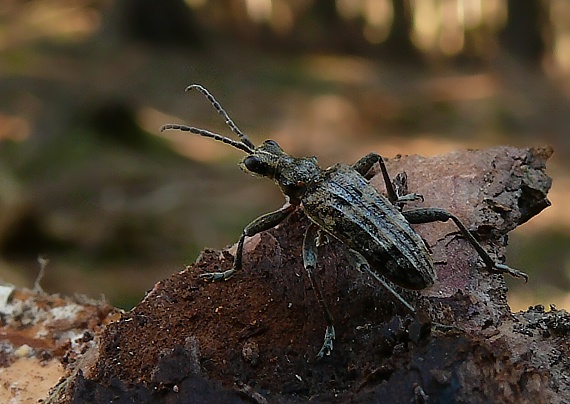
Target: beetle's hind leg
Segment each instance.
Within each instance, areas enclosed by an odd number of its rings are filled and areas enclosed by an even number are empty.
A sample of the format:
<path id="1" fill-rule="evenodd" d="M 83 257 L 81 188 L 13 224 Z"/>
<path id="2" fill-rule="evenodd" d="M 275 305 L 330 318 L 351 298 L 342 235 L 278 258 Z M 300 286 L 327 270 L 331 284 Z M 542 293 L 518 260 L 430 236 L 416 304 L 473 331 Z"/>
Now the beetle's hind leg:
<path id="1" fill-rule="evenodd" d="M 525 282 L 528 281 L 528 275 L 523 272 L 517 270 L 509 267 L 507 265 L 495 262 L 486 251 L 465 226 L 457 217 L 443 209 L 437 208 L 422 208 L 420 209 L 415 209 L 402 212 L 405 218 L 412 224 L 428 223 L 438 221 L 445 222 L 451 219 L 455 224 L 463 235 L 475 249 L 484 262 L 489 271 L 499 273 L 506 273 L 514 277 L 526 279 Z"/>
<path id="2" fill-rule="evenodd" d="M 398 188 L 391 180 L 382 157 L 376 153 L 373 152 L 363 157 L 352 165 L 351 167 L 365 178 L 370 179 L 370 171 L 375 163 L 379 164 L 386 188 L 388 198 L 391 203 L 395 205 L 401 205 L 411 201 L 419 200 L 423 200 L 423 196 L 418 194 L 412 193 L 408 194 L 406 191 L 404 195 L 400 193 Z M 400 180 L 397 175 L 395 182 Z M 408 180 L 405 177 L 403 181 Z"/>
<path id="3" fill-rule="evenodd" d="M 360 271 L 364 271 L 370 275 L 379 283 L 383 286 L 385 290 L 389 292 L 393 296 L 413 314 L 415 313 L 415 309 L 396 291 L 379 275 L 371 269 L 369 264 L 365 257 L 358 252 L 352 249 L 348 250 L 349 255 L 349 259 L 354 266 Z"/>
<path id="4" fill-rule="evenodd" d="M 269 230 L 280 223 L 289 216 L 292 212 L 296 210 L 297 205 L 289 204 L 276 211 L 263 215 L 254 220 L 249 224 L 244 229 L 238 243 L 232 268 L 223 272 L 219 272 L 205 273 L 198 276 L 207 281 L 217 281 L 226 280 L 233 276 L 235 272 L 241 270 L 242 266 L 242 260 L 245 237 L 251 237 L 263 231 Z"/>
<path id="5" fill-rule="evenodd" d="M 333 342 L 335 338 L 335 332 L 332 315 L 324 300 L 320 286 L 315 278 L 314 271 L 316 267 L 317 259 L 317 246 L 316 242 L 318 227 L 314 224 L 310 224 L 305 234 L 303 245 L 303 261 L 306 272 L 316 297 L 318 303 L 323 313 L 326 324 L 327 324 L 325 332 L 324 342 L 317 356 L 318 359 L 330 354 L 333 348 Z"/>

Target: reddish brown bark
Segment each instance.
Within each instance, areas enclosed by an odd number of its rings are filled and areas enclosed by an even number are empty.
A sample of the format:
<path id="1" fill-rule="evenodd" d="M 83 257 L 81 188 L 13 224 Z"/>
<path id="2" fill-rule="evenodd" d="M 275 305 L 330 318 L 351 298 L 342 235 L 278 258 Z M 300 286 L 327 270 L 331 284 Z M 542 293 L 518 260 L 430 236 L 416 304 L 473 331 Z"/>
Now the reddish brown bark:
<path id="1" fill-rule="evenodd" d="M 483 402 L 558 402 L 570 400 L 570 317 L 567 312 L 536 307 L 522 313 L 511 313 L 506 300 L 507 289 L 502 276 L 478 269 L 477 254 L 449 222 L 416 226 L 417 230 L 428 243 L 435 258 L 438 281 L 431 289 L 419 292 L 402 291 L 402 295 L 418 310 L 417 316 L 411 316 L 370 278 L 349 266 L 342 245 L 334 241 L 319 248 L 318 278 L 336 321 L 337 338 L 332 354 L 317 362 L 315 357 L 322 343 L 325 324 L 302 266 L 301 247 L 307 220 L 299 211 L 277 228 L 247 240 L 242 271 L 226 282 L 207 284 L 196 277 L 201 273 L 229 269 L 233 263 L 230 251 L 205 250 L 196 263 L 158 283 L 139 305 L 106 328 L 90 358 L 80 365 L 57 394 L 70 402 L 103 402 L 113 397 L 118 402 L 160 400 L 167 403 L 196 402 L 349 402 Z M 388 168 L 392 175 L 405 170 L 410 191 L 423 194 L 426 206 L 446 208 L 457 215 L 494 256 L 502 257 L 504 235 L 548 206 L 546 195 L 551 183 L 543 170 L 552 150 L 501 147 L 482 151 L 465 151 L 429 158 L 410 156 L 389 160 Z M 381 188 L 381 179 L 374 177 L 371 182 Z"/>

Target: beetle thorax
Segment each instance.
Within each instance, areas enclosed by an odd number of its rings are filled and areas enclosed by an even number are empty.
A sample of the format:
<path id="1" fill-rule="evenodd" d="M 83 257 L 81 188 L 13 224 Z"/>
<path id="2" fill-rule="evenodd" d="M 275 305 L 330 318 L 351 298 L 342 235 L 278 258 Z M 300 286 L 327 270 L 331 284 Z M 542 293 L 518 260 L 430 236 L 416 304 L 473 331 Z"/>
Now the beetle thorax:
<path id="1" fill-rule="evenodd" d="M 275 180 L 281 189 L 283 193 L 293 200 L 299 200 L 303 195 L 310 184 L 320 181 L 322 174 L 322 170 L 319 166 L 316 157 L 300 158 L 296 158 L 286 155 L 281 158 L 277 167 L 277 171 L 275 176 Z"/>

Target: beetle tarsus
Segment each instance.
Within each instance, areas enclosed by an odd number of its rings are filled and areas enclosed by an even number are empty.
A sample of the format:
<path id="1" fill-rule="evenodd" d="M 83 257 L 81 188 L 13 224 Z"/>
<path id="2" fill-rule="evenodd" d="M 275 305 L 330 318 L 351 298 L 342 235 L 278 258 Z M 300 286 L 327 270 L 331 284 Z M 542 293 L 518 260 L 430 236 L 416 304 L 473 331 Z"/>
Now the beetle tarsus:
<path id="1" fill-rule="evenodd" d="M 423 195 L 414 193 L 410 193 L 398 197 L 398 199 L 396 203 L 401 204 L 409 203 L 410 202 L 418 201 L 424 202 L 424 198 Z"/>
<path id="2" fill-rule="evenodd" d="M 528 275 L 525 273 L 521 271 L 512 268 L 504 264 L 496 263 L 495 263 L 493 267 L 493 270 L 502 274 L 507 273 L 511 276 L 524 279 L 526 284 L 528 281 Z"/>
<path id="3" fill-rule="evenodd" d="M 236 271 L 234 268 L 221 272 L 216 272 L 206 273 L 198 275 L 198 277 L 210 282 L 224 281 L 230 279 Z"/>
<path id="4" fill-rule="evenodd" d="M 334 326 L 330 325 L 326 326 L 324 341 L 323 345 L 321 349 L 317 355 L 317 359 L 321 359 L 325 356 L 329 356 L 331 353 L 333 349 L 333 342 L 336 336 Z"/>

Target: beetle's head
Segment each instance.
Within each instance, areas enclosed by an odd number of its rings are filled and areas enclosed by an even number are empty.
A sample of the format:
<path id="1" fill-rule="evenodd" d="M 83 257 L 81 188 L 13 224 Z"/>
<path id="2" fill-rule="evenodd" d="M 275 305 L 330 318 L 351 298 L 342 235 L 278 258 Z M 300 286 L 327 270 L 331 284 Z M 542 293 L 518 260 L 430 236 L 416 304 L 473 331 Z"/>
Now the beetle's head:
<path id="1" fill-rule="evenodd" d="M 291 156 L 284 152 L 278 144 L 273 140 L 266 140 L 241 162 L 240 167 L 247 172 L 272 179 L 278 184 L 284 194 L 288 196 L 291 200 L 299 201 L 305 192 L 309 183 L 319 179 L 321 174 L 321 170 L 315 157 L 306 157 L 296 158 Z"/>
<path id="2" fill-rule="evenodd" d="M 244 158 L 240 164 L 240 168 L 245 171 L 253 174 L 274 179 L 277 172 L 279 163 L 283 158 L 287 158 L 288 156 L 274 140 L 266 140 L 259 146 L 254 149 L 248 156 Z"/>

